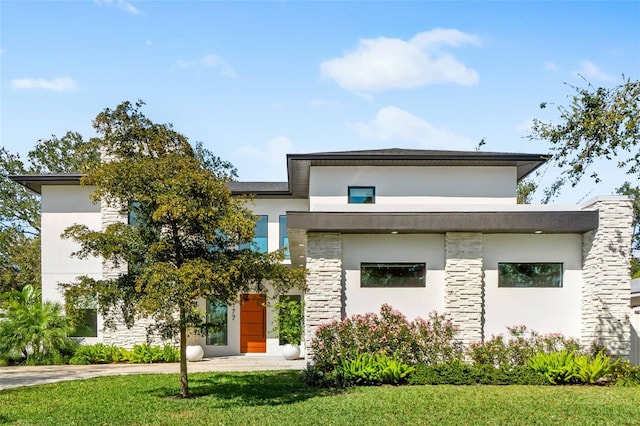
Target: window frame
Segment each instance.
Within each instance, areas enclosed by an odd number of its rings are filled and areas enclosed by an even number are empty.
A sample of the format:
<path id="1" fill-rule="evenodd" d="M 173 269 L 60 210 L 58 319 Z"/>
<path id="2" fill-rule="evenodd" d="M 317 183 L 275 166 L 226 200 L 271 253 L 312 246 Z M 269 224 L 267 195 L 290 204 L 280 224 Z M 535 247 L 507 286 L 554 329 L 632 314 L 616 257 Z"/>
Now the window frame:
<path id="1" fill-rule="evenodd" d="M 206 299 L 206 325 L 212 324 L 210 314 L 212 305 L 216 305 L 214 309 L 218 310 L 224 308 L 224 330 L 212 332 L 211 330 L 207 329 L 205 340 L 205 344 L 208 346 L 228 346 L 229 328 L 229 306 L 223 302 L 215 299 Z M 221 339 L 218 342 L 214 341 L 217 337 Z M 223 315 L 219 312 L 216 312 L 220 315 Z"/>
<path id="2" fill-rule="evenodd" d="M 360 288 L 426 288 L 427 265 L 426 262 L 360 262 Z M 414 277 L 398 276 L 400 277 L 393 277 L 389 275 L 387 278 L 381 277 L 370 277 L 370 279 L 377 278 L 388 279 L 392 280 L 387 285 L 376 284 L 366 279 L 365 269 L 368 267 L 373 267 L 375 266 L 385 267 L 389 270 L 390 268 L 409 267 L 415 267 L 422 268 L 421 274 Z M 412 280 L 415 282 L 406 281 L 404 280 Z M 393 280 L 401 280 L 399 282 Z"/>
<path id="3" fill-rule="evenodd" d="M 347 191 L 347 198 L 348 204 L 375 204 L 376 196 L 376 186 L 361 186 L 348 186 Z M 370 198 L 371 201 L 365 201 L 359 202 L 354 200 L 355 195 L 352 195 L 352 190 L 366 190 L 370 189 L 372 194 Z M 368 198 L 360 197 L 366 200 Z"/>
<path id="4" fill-rule="evenodd" d="M 564 288 L 564 262 L 498 262 L 497 272 L 498 288 Z M 504 268 L 503 265 L 516 265 L 520 266 L 531 265 L 550 265 L 559 266 L 559 276 L 555 277 L 558 281 L 558 285 L 540 285 L 542 280 L 545 277 L 533 277 L 517 271 L 521 275 L 528 276 L 530 281 L 527 285 L 511 285 L 515 282 L 505 277 L 503 279 L 503 272 Z"/>

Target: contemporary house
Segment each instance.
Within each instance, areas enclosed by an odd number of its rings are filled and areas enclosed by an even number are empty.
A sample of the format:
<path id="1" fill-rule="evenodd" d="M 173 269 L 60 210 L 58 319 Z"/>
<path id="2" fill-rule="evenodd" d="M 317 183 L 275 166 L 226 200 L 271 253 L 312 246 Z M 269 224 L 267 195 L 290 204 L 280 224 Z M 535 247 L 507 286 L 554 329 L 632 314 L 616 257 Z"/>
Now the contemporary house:
<path id="1" fill-rule="evenodd" d="M 234 194 L 255 194 L 254 213 L 260 216 L 256 230 L 257 248 L 266 251 L 288 246 L 288 264 L 308 269 L 306 292 L 296 295 L 304 299 L 306 356 L 313 357 L 308 345 L 320 323 L 377 310 L 386 302 L 411 319 L 435 311 L 448 313 L 460 330 L 459 337 L 468 344 L 506 331 L 507 326 L 522 324 L 541 333 L 559 333 L 580 339 L 585 345 L 596 340 L 618 355 L 629 356 L 631 331 L 629 306 L 632 204 L 628 198 L 616 196 L 600 197 L 581 205 L 566 206 L 517 204 L 517 182 L 543 164 L 547 158 L 534 154 L 386 149 L 287 155 L 288 182 L 230 182 L 229 187 Z M 48 175 L 44 176 L 13 176 L 13 180 L 42 195 L 42 271 L 44 299 L 61 300 L 58 283 L 71 281 L 76 276 L 108 277 L 120 273 L 97 259 L 81 260 L 69 257 L 75 245 L 59 237 L 66 227 L 79 222 L 98 229 L 114 221 L 126 220 L 120 213 L 89 202 L 90 187 L 79 186 L 80 175 Z M 279 340 L 270 334 L 274 313 L 262 303 L 266 295 L 244 295 L 235 306 L 223 306 L 211 301 L 201 301 L 209 316 L 224 324 L 224 331 L 201 338 L 207 356 L 251 353 L 279 354 Z M 98 316 L 92 336 L 85 339 L 128 346 L 146 339 L 145 322 L 132 329 L 103 330 Z"/>

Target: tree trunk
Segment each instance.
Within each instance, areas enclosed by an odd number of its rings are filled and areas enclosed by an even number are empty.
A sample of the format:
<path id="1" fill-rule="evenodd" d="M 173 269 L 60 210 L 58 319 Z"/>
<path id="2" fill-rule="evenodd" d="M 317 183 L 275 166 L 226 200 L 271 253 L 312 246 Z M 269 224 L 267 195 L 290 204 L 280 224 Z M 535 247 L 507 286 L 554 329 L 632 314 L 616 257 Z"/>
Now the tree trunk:
<path id="1" fill-rule="evenodd" d="M 187 369 L 186 346 L 187 341 L 186 330 L 186 326 L 184 322 L 185 313 L 183 308 L 180 308 L 180 375 L 180 396 L 183 398 L 189 398 L 188 380 Z"/>

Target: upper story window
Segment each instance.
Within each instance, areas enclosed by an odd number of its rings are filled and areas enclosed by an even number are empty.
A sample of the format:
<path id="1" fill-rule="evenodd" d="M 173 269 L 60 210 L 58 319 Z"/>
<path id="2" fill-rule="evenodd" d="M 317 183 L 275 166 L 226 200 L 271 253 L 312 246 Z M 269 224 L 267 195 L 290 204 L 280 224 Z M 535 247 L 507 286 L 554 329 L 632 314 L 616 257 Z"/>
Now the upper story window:
<path id="1" fill-rule="evenodd" d="M 375 204 L 375 186 L 348 186 L 348 204 Z"/>
<path id="2" fill-rule="evenodd" d="M 285 259 L 290 259 L 289 242 L 287 232 L 287 220 L 286 215 L 279 215 L 279 249 L 286 248 L 285 253 Z"/>
<path id="3" fill-rule="evenodd" d="M 513 287 L 517 288 L 546 287 L 559 288 L 563 286 L 563 263 L 498 263 L 498 287 Z"/>
<path id="4" fill-rule="evenodd" d="M 399 263 L 361 263 L 360 273 L 361 287 L 426 287 L 426 263 Z"/>
<path id="5" fill-rule="evenodd" d="M 259 215 L 256 223 L 255 234 L 251 244 L 244 244 L 239 247 L 240 249 L 249 248 L 256 251 L 260 253 L 268 253 L 268 215 Z"/>

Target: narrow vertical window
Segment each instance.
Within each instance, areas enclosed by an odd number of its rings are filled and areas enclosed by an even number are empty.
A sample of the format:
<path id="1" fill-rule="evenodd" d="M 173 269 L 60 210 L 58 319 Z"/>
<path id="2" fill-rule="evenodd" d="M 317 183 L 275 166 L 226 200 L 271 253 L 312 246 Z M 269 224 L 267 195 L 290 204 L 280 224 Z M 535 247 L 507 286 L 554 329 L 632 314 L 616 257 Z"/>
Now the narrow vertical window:
<path id="1" fill-rule="evenodd" d="M 279 215 L 279 249 L 286 248 L 285 253 L 285 259 L 290 259 L 289 242 L 287 234 L 287 220 L 286 215 Z"/>
<path id="2" fill-rule="evenodd" d="M 243 244 L 238 247 L 241 249 L 250 249 L 260 253 L 268 253 L 268 215 L 259 215 L 256 223 L 255 234 L 251 244 Z"/>
<path id="3" fill-rule="evenodd" d="M 228 322 L 227 318 L 228 308 L 226 304 L 217 300 L 207 300 L 206 320 L 208 329 L 207 328 L 206 345 L 226 346 L 228 343 Z"/>
<path id="4" fill-rule="evenodd" d="M 375 204 L 375 187 L 371 186 L 348 186 L 348 203 L 353 204 Z"/>

